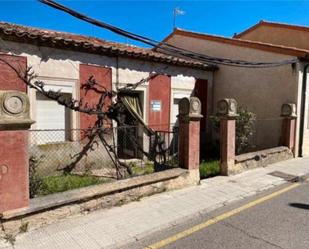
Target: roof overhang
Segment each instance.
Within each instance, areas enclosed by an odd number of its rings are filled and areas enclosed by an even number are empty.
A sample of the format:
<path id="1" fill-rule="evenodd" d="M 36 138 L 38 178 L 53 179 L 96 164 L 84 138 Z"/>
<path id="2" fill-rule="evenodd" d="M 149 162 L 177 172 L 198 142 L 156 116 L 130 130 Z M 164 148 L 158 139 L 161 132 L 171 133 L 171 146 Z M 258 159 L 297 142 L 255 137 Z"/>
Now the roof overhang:
<path id="1" fill-rule="evenodd" d="M 160 44 L 167 42 L 176 35 L 194 38 L 204 40 L 217 42 L 243 47 L 255 49 L 270 52 L 287 55 L 293 56 L 302 59 L 309 59 L 309 50 L 300 49 L 292 47 L 288 47 L 284 46 L 252 41 L 244 40 L 236 38 L 229 38 L 225 37 L 206 34 L 179 29 L 174 29 L 174 31 L 165 38 Z"/>
<path id="2" fill-rule="evenodd" d="M 217 66 L 205 64 L 197 61 L 183 59 L 175 56 L 171 56 L 148 49 L 107 41 L 95 38 L 55 31 L 49 31 L 41 29 L 12 24 L 8 23 L 0 22 L 0 37 L 4 40 L 41 46 L 49 47 L 66 50 L 76 51 L 109 56 L 117 56 L 141 60 L 178 66 L 204 70 L 205 71 L 212 71 L 217 69 Z"/>
<path id="3" fill-rule="evenodd" d="M 246 34 L 247 34 L 259 28 L 264 26 L 269 27 L 284 28 L 284 29 L 301 31 L 305 32 L 309 32 L 309 27 L 304 26 L 287 24 L 283 23 L 272 22 L 261 20 L 261 21 L 254 25 L 243 31 L 238 34 L 234 35 L 234 38 L 240 38 Z"/>

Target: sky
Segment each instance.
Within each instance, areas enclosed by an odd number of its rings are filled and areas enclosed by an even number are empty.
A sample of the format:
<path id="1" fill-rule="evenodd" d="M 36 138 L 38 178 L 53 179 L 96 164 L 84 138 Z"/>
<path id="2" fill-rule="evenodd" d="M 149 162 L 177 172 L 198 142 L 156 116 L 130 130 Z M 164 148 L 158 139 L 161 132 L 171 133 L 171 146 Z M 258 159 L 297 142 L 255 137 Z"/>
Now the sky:
<path id="1" fill-rule="evenodd" d="M 184 15 L 177 16 L 176 21 L 176 26 L 183 29 L 212 34 L 230 37 L 235 33 L 238 33 L 262 20 L 295 24 L 309 26 L 309 1 L 214 1 L 177 1 L 167 0 L 156 1 L 144 0 L 134 1 L 128 0 L 124 1 L 116 0 L 112 1 L 100 0 L 67 1 L 61 0 L 57 0 L 58 2 L 92 17 L 135 33 L 149 37 L 159 41 L 168 35 L 173 30 L 173 10 L 177 7 L 186 12 Z M 3 21 L 30 26 L 82 34 L 118 42 L 127 43 L 143 46 L 143 44 L 137 43 L 110 32 L 86 23 L 34 0 L 0 0 L 0 21 Z"/>

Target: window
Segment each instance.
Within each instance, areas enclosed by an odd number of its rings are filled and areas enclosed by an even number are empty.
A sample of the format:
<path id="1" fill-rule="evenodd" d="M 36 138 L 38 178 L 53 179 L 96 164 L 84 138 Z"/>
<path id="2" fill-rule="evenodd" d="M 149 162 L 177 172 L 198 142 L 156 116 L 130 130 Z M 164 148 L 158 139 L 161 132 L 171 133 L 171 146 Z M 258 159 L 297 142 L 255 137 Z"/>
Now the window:
<path id="1" fill-rule="evenodd" d="M 50 132 L 49 138 L 41 138 L 42 141 L 36 141 L 40 143 L 61 142 L 70 140 L 71 136 L 72 118 L 72 111 L 64 106 L 60 105 L 55 101 L 47 98 L 40 93 L 36 92 L 36 129 L 41 130 L 59 130 L 54 132 Z M 63 93 L 63 97 L 71 99 L 72 97 L 72 93 Z"/>

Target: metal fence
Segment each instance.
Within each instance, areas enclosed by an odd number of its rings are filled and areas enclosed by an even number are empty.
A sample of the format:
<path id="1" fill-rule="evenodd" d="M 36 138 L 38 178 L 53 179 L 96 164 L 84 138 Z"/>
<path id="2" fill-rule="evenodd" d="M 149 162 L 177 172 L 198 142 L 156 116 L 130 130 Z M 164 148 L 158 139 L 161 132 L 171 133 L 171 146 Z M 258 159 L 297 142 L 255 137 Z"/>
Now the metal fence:
<path id="1" fill-rule="evenodd" d="M 260 150 L 272 148 L 282 145 L 281 144 L 282 126 L 283 118 L 279 117 L 277 118 L 258 118 L 253 121 L 252 133 L 249 137 L 248 146 L 243 152 L 257 151 Z"/>
<path id="2" fill-rule="evenodd" d="M 245 118 L 244 117 L 236 119 L 236 153 L 237 155 L 276 147 L 281 145 L 282 124 L 283 120 L 281 117 L 275 118 L 260 118 L 256 116 L 249 121 L 244 121 Z M 213 154 L 219 154 L 220 146 L 220 120 L 218 117 L 212 119 L 211 126 L 213 142 L 212 145 L 215 151 Z"/>
<path id="3" fill-rule="evenodd" d="M 178 166 L 178 129 L 172 126 L 167 129 L 155 131 L 154 133 L 148 134 L 142 126 L 126 126 L 118 127 L 104 128 L 104 137 L 107 144 L 103 145 L 97 136 L 91 146 L 87 149 L 87 144 L 89 140 L 89 130 L 74 129 L 68 130 L 29 130 L 30 172 L 30 185 L 35 183 L 35 179 L 49 179 L 58 178 L 64 175 L 64 169 L 69 165 L 73 165 L 73 169 L 69 174 L 75 176 L 85 176 L 95 178 L 101 180 L 115 180 L 119 179 L 118 170 L 114 163 L 116 160 L 128 166 L 132 170 L 131 174 L 127 173 L 124 167 L 122 177 L 124 178 L 146 174 Z M 37 195 L 32 193 L 32 197 Z"/>

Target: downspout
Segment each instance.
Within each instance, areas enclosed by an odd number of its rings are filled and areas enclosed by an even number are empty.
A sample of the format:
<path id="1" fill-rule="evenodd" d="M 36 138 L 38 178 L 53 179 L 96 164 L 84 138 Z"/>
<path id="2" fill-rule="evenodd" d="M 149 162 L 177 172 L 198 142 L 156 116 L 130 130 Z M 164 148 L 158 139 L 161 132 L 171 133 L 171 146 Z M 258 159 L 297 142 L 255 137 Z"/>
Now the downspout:
<path id="1" fill-rule="evenodd" d="M 299 157 L 303 157 L 303 144 L 304 128 L 305 114 L 306 98 L 307 80 L 307 69 L 308 71 L 309 64 L 306 64 L 304 67 L 303 72 L 302 87 L 301 102 L 300 119 L 300 123 L 299 142 L 299 146 L 298 155 Z"/>

